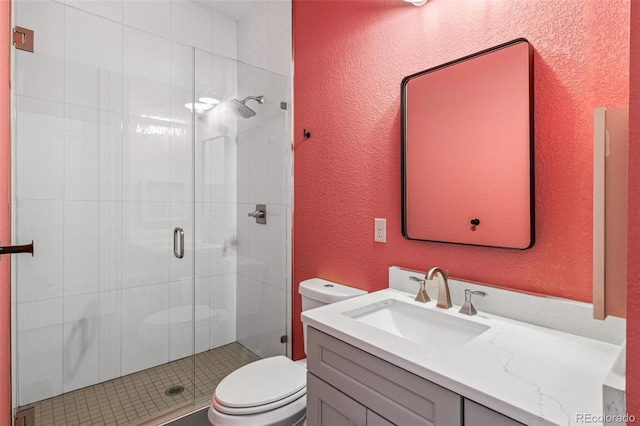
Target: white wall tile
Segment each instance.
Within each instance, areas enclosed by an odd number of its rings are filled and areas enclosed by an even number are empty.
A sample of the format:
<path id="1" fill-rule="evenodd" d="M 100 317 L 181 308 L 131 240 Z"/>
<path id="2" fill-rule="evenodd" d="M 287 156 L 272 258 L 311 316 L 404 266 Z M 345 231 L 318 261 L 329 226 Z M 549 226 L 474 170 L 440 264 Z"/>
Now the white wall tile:
<path id="1" fill-rule="evenodd" d="M 287 172 L 288 172 L 288 165 L 290 146 L 286 137 L 284 120 L 278 120 L 267 126 L 266 130 L 267 136 L 268 180 L 268 199 L 270 204 L 284 205 L 287 201 L 287 194 L 290 189 Z"/>
<path id="2" fill-rule="evenodd" d="M 195 241 L 195 271 L 196 277 L 209 277 L 211 274 L 211 265 L 210 261 L 214 247 L 211 238 L 211 204 L 198 202 L 194 204 L 196 209 L 195 218 L 195 229 L 194 233 Z"/>
<path id="3" fill-rule="evenodd" d="M 269 43 L 266 43 L 261 46 L 255 50 L 254 50 L 239 58 L 241 61 L 252 66 L 264 69 L 268 68 L 270 64 L 269 59 Z"/>
<path id="4" fill-rule="evenodd" d="M 122 200 L 122 118 L 121 114 L 89 108 L 66 105 L 65 128 L 64 170 L 65 184 L 64 193 L 67 200 Z"/>
<path id="5" fill-rule="evenodd" d="M 123 0 L 67 0 L 63 2 L 67 5 L 99 16 L 105 18 L 121 23 L 123 20 Z"/>
<path id="6" fill-rule="evenodd" d="M 15 16 L 16 25 L 35 30 L 34 53 L 15 50 L 16 73 L 14 77 L 16 94 L 21 95 L 62 102 L 64 98 L 64 32 L 60 30 L 65 27 L 65 6 L 51 1 L 36 1 L 15 2 L 16 9 Z"/>
<path id="7" fill-rule="evenodd" d="M 122 229 L 121 225 L 122 217 L 122 202 L 74 201 L 66 201 L 64 225 L 65 229 L 64 254 L 64 296 L 79 294 L 85 294 L 100 291 L 115 290 L 121 288 L 122 266 Z"/>
<path id="8" fill-rule="evenodd" d="M 286 334 L 286 322 L 287 314 L 286 310 L 287 292 L 269 286 L 265 286 L 266 309 L 268 314 L 268 324 L 265 333 L 266 346 L 264 349 L 264 356 L 269 356 L 282 355 L 286 354 L 286 344 L 280 342 L 281 336 Z"/>
<path id="9" fill-rule="evenodd" d="M 280 337 L 286 333 L 286 304 L 287 296 L 286 292 L 280 290 L 246 277 L 239 276 L 237 288 L 238 295 L 237 338 L 239 342 L 261 357 L 266 357 L 286 353 L 286 345 L 280 342 Z"/>
<path id="10" fill-rule="evenodd" d="M 236 182 L 237 190 L 237 199 L 238 203 L 248 203 L 251 201 L 249 196 L 250 184 L 249 176 L 250 170 L 250 152 L 251 136 L 248 130 L 237 134 L 237 178 Z"/>
<path id="11" fill-rule="evenodd" d="M 168 39 L 171 39 L 171 1 L 157 0 L 152 1 L 146 0 L 125 0 L 124 7 L 123 21 L 125 25 Z"/>
<path id="12" fill-rule="evenodd" d="M 170 300 L 169 323 L 170 323 L 169 334 L 170 353 L 169 358 L 171 362 L 194 354 L 194 349 L 193 333 L 194 321 L 193 315 L 194 297 L 193 280 L 183 280 L 170 282 Z"/>
<path id="13" fill-rule="evenodd" d="M 248 151 L 249 159 L 248 169 L 249 181 L 249 202 L 255 204 L 265 204 L 269 202 L 269 142 L 268 127 L 254 128 L 249 131 Z"/>
<path id="14" fill-rule="evenodd" d="M 292 72 L 292 35 L 291 30 L 286 30 L 275 38 L 270 41 L 268 45 L 268 64 L 266 68 L 276 73 L 286 76 L 290 76 Z"/>
<path id="15" fill-rule="evenodd" d="M 17 321 L 17 350 L 20 355 L 17 359 L 18 391 L 18 405 L 23 405 L 51 397 L 62 393 L 63 339 L 63 304 L 62 297 L 34 302 L 18 304 Z"/>
<path id="16" fill-rule="evenodd" d="M 124 83 L 124 111 L 131 114 L 149 117 L 155 117 L 161 121 L 169 121 L 170 115 L 171 83 L 171 41 L 140 31 L 125 27 L 124 32 L 124 59 L 123 63 Z M 159 1 L 142 1 L 160 9 L 164 3 Z"/>
<path id="17" fill-rule="evenodd" d="M 64 305 L 64 340 L 63 363 L 63 391 L 67 392 L 117 377 L 121 375 L 121 295 L 120 291 L 113 291 L 66 297 Z"/>
<path id="18" fill-rule="evenodd" d="M 17 115 L 16 119 L 17 127 L 16 136 L 20 142 L 15 147 L 16 167 L 15 171 L 16 181 L 16 198 L 21 199 L 63 199 L 63 172 L 64 108 L 63 104 L 25 97 L 17 97 Z"/>
<path id="19" fill-rule="evenodd" d="M 256 2 L 254 7 L 237 23 L 237 32 L 238 58 L 246 57 L 251 53 L 258 49 L 268 41 L 268 2 L 267 1 Z"/>
<path id="20" fill-rule="evenodd" d="M 244 204 L 238 204 L 237 211 L 237 241 L 236 246 L 237 268 L 237 272 L 242 275 L 249 276 L 249 267 L 251 262 L 250 253 L 249 229 L 250 221 L 254 219 L 248 217 L 246 213 L 254 211 L 256 205 Z"/>
<path id="21" fill-rule="evenodd" d="M 65 228 L 64 257 L 64 295 L 84 294 L 99 291 L 100 262 L 99 243 L 99 209 L 97 201 L 65 201 L 65 216 L 64 220 Z"/>
<path id="22" fill-rule="evenodd" d="M 172 185 L 171 202 L 192 202 L 194 197 L 193 170 L 194 155 L 193 150 L 194 145 L 193 120 L 192 114 L 184 105 L 193 101 L 194 84 L 193 80 L 194 70 L 194 52 L 192 48 L 183 46 L 177 43 L 172 43 L 171 80 L 172 95 L 171 100 L 170 145 L 170 178 Z"/>
<path id="23" fill-rule="evenodd" d="M 196 278 L 195 283 L 195 304 L 196 308 L 195 333 L 195 352 L 200 353 L 211 349 L 210 342 L 210 330 L 212 319 L 213 306 L 211 303 L 211 280 L 209 276 L 205 278 Z M 232 331 L 235 337 L 235 324 Z M 207 380 L 207 378 L 202 377 L 201 380 Z M 234 293 L 235 295 L 235 286 Z"/>
<path id="24" fill-rule="evenodd" d="M 169 283 L 126 289 L 122 290 L 122 320 L 123 326 L 122 357 L 122 375 L 128 374 L 168 362 L 169 356 Z"/>
<path id="25" fill-rule="evenodd" d="M 15 236 L 15 240 L 17 244 L 24 244 L 37 239 L 38 243 L 43 242 L 63 241 L 63 202 L 56 200 L 30 200 L 26 199 L 17 201 L 14 208 L 17 208 L 16 218 L 17 232 Z"/>
<path id="26" fill-rule="evenodd" d="M 65 114 L 65 139 L 64 164 L 65 198 L 72 200 L 98 200 L 98 184 L 100 177 L 99 158 L 98 154 L 100 117 L 98 109 L 83 108 L 67 104 Z"/>
<path id="27" fill-rule="evenodd" d="M 225 150 L 224 152 L 225 156 L 224 193 L 222 199 L 213 201 L 223 201 L 229 203 L 235 203 L 237 199 L 237 135 L 231 134 L 224 140 Z"/>
<path id="28" fill-rule="evenodd" d="M 211 15 L 212 19 L 212 37 L 211 52 L 216 55 L 230 58 L 237 59 L 237 25 L 236 21 L 221 15 L 214 13 Z"/>
<path id="29" fill-rule="evenodd" d="M 17 299 L 19 303 L 60 297 L 63 295 L 63 241 L 48 242 L 44 241 L 40 242 L 36 237 L 34 239 L 34 256 L 24 255 L 16 256 L 16 277 Z"/>
<path id="30" fill-rule="evenodd" d="M 123 228 L 122 224 L 123 216 L 123 206 L 121 201 L 100 201 L 98 204 L 98 223 L 96 224 L 99 234 L 98 240 L 99 272 L 99 285 L 100 291 L 116 290 L 122 288 L 122 240 Z"/>
<path id="31" fill-rule="evenodd" d="M 268 40 L 272 41 L 284 32 L 292 29 L 292 4 L 291 0 L 268 0 Z"/>
<path id="32" fill-rule="evenodd" d="M 171 145 L 170 141 L 171 123 L 167 120 L 130 115 L 124 117 L 123 164 L 123 199 L 133 201 L 170 201 L 172 191 L 187 191 L 183 183 L 174 185 L 181 187 L 173 189 L 174 184 L 170 181 L 171 173 Z"/>
<path id="33" fill-rule="evenodd" d="M 267 223 L 268 229 L 268 277 L 267 282 L 272 286 L 286 292 L 287 284 L 287 274 L 286 270 L 287 248 L 287 223 L 286 206 L 276 205 L 269 205 L 269 219 Z"/>
<path id="34" fill-rule="evenodd" d="M 146 286 L 150 284 L 167 283 L 170 279 L 170 258 L 173 254 L 173 228 L 169 227 L 171 203 L 159 202 L 124 202 L 123 207 L 123 219 L 122 264 L 123 288 L 142 286 Z"/>
<path id="35" fill-rule="evenodd" d="M 172 40 L 189 46 L 193 46 L 204 51 L 210 52 L 212 47 L 212 17 L 210 11 L 192 1 L 182 0 L 173 0 L 172 5 Z"/>
<path id="36" fill-rule="evenodd" d="M 115 111 L 122 111 L 123 31 L 122 26 L 111 21 L 71 8 L 67 8 L 65 26 L 65 101 L 72 104 Z"/>
<path id="37" fill-rule="evenodd" d="M 212 349 L 236 341 L 236 296 L 236 274 L 234 274 L 211 277 L 210 300 L 209 306 L 211 307 L 210 328 L 210 348 Z"/>
<path id="38" fill-rule="evenodd" d="M 266 285 L 247 277 L 238 274 L 237 279 L 237 341 L 261 357 L 268 353 L 268 345 L 266 334 L 268 327 L 269 316 L 267 310 L 267 303 L 265 291 Z"/>
<path id="39" fill-rule="evenodd" d="M 214 203 L 211 207 L 211 243 L 213 246 L 211 251 L 210 266 L 211 275 L 221 275 L 234 274 L 236 271 L 237 253 L 237 229 L 236 225 L 237 207 L 235 204 L 227 203 Z"/>
<path id="40" fill-rule="evenodd" d="M 271 249 L 269 239 L 269 206 L 267 206 L 267 224 L 257 224 L 253 218 L 249 218 L 249 259 L 248 276 L 254 280 L 264 283 L 268 282 L 269 274 L 269 253 Z"/>

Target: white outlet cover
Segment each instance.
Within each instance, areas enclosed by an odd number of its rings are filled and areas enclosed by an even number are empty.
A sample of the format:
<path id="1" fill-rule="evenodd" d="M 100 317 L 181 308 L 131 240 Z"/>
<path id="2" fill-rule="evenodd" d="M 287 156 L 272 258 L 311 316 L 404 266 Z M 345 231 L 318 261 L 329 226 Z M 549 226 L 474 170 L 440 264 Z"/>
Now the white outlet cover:
<path id="1" fill-rule="evenodd" d="M 374 241 L 377 242 L 381 242 L 386 243 L 386 219 L 382 218 L 375 218 L 374 221 Z"/>

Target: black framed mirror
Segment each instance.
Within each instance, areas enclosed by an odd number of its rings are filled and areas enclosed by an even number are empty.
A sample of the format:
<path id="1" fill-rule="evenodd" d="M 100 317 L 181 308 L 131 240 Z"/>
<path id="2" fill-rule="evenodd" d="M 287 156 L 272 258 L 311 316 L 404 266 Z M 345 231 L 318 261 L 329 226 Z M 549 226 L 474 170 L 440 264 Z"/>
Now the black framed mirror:
<path id="1" fill-rule="evenodd" d="M 406 239 L 527 250 L 535 242 L 534 209 L 533 149 L 534 127 L 533 104 L 533 50 L 528 40 L 520 38 L 406 77 L 401 84 L 402 206 L 402 233 Z"/>

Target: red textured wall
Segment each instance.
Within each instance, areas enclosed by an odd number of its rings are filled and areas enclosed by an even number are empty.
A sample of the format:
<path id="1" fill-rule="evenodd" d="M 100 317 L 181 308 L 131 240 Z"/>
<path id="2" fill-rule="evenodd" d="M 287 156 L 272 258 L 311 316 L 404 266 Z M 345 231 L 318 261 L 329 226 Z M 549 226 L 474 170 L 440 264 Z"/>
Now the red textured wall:
<path id="1" fill-rule="evenodd" d="M 5 243 L 10 241 L 10 150 L 10 33 L 11 29 L 10 10 L 10 1 L 0 0 L 0 134 L 0 242 Z M 0 425 L 11 425 L 11 381 L 10 358 L 10 280 L 9 261 L 5 258 L 0 264 Z"/>
<path id="2" fill-rule="evenodd" d="M 294 157 L 295 187 L 293 259 L 294 275 L 294 358 L 303 357 L 298 282 L 311 277 L 320 277 L 372 291 L 387 286 L 387 267 L 394 265 L 424 270 L 436 265 L 450 270 L 452 276 L 584 301 L 592 300 L 592 116 L 594 106 L 616 107 L 628 104 L 628 78 L 629 0 L 481 1 L 431 0 L 420 8 L 398 0 L 374 1 L 294 0 L 295 119 L 294 135 L 301 136 L 304 127 L 312 133 L 309 140 L 296 136 Z M 532 249 L 521 251 L 461 246 L 403 240 L 401 233 L 400 200 L 400 84 L 402 77 L 519 37 L 526 37 L 535 48 L 535 139 L 536 243 Z M 373 243 L 373 218 L 387 218 L 387 244 Z"/>
<path id="3" fill-rule="evenodd" d="M 628 223 L 627 308 L 627 411 L 640 419 L 640 270 L 640 184 L 640 120 L 640 3 L 635 1 L 631 3 L 630 79 L 630 127 L 629 148 Z"/>

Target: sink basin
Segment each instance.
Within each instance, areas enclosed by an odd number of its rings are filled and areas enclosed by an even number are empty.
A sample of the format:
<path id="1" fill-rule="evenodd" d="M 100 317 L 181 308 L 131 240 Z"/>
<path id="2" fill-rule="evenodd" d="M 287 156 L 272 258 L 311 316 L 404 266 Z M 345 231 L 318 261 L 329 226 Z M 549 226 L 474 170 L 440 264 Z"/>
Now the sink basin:
<path id="1" fill-rule="evenodd" d="M 458 348 L 489 329 L 489 326 L 438 312 L 431 308 L 417 306 L 394 299 L 388 299 L 342 313 L 348 317 L 376 328 L 422 345 L 434 351 L 441 352 L 452 350 Z"/>

